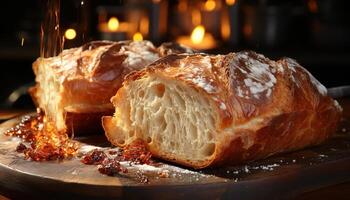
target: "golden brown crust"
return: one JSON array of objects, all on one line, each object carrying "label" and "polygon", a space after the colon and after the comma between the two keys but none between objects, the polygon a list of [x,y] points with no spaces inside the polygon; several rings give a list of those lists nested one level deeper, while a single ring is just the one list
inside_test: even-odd
[{"label": "golden brown crust", "polygon": [[181,44],[170,42],[164,42],[166,43],[162,43],[157,49],[160,55],[160,57],[162,57],[173,54],[177,54],[186,53],[191,54],[196,52],[192,49]]},{"label": "golden brown crust", "polygon": [[[117,42],[99,41],[87,43],[82,47],[65,50],[58,56],[44,59],[40,58],[32,64],[36,76],[38,77],[38,69],[41,64],[45,63],[45,68],[51,70],[55,73],[55,78],[63,85],[65,92],[67,104],[93,104],[110,103],[109,100],[116,92],[121,85],[124,76],[135,69],[139,69],[159,58],[155,48],[152,43],[145,41],[141,43],[135,43],[128,41]],[[41,84],[38,80],[36,84]]]},{"label": "golden brown crust", "polygon": [[[216,133],[216,147],[214,155],[209,160],[198,163],[178,159],[175,155],[165,154],[157,149],[149,148],[155,156],[193,168],[201,168],[226,164],[234,164],[266,157],[278,153],[295,150],[307,146],[319,144],[331,136],[334,132],[341,116],[341,109],[335,100],[329,97],[325,88],[311,74],[292,59],[286,58],[277,61],[273,61],[259,54],[252,52],[240,52],[226,55],[211,56],[200,54],[191,55],[185,54],[167,56],[151,64],[148,68],[128,75],[123,84],[126,85],[133,81],[152,75],[165,77],[184,83],[197,90],[203,95],[216,102],[217,110],[220,116],[220,122]],[[117,102],[125,100],[125,96],[118,92],[112,101]],[[104,121],[104,126],[113,127],[113,120]],[[108,138],[111,130],[105,129]]]}]

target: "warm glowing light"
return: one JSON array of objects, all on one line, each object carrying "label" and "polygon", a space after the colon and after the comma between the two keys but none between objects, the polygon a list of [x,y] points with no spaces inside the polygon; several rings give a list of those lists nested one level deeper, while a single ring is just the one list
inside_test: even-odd
[{"label": "warm glowing light", "polygon": [[192,32],[191,35],[191,41],[195,44],[201,43],[204,37],[205,33],[205,28],[201,25],[197,26],[196,26]]},{"label": "warm glowing light", "polygon": [[309,0],[308,3],[308,7],[310,11],[310,12],[315,13],[318,11],[318,6],[316,0]]},{"label": "warm glowing light", "polygon": [[143,37],[141,33],[139,32],[138,32],[134,34],[133,37],[133,41],[142,41],[143,39]]},{"label": "warm glowing light", "polygon": [[161,0],[152,0],[154,4],[155,2],[156,4],[161,2]]},{"label": "warm glowing light", "polygon": [[216,7],[216,3],[215,0],[207,0],[204,5],[205,10],[209,11],[213,11]]},{"label": "warm glowing light", "polygon": [[226,0],[226,4],[230,6],[234,5],[236,2],[236,0]]},{"label": "warm glowing light", "polygon": [[178,10],[182,12],[186,11],[187,9],[187,1],[185,0],[180,0],[178,6]]},{"label": "warm glowing light", "polygon": [[115,17],[111,17],[108,22],[108,28],[109,30],[114,31],[118,30],[119,26],[119,20]]},{"label": "warm glowing light", "polygon": [[222,19],[221,24],[221,35],[224,40],[228,40],[230,36],[231,32],[230,27],[229,17],[227,13]]},{"label": "warm glowing light", "polygon": [[145,35],[147,35],[149,31],[149,20],[147,16],[143,16],[141,19],[140,24],[140,32]]},{"label": "warm glowing light", "polygon": [[[104,20],[103,21],[99,23],[98,27],[101,32],[117,33],[118,32],[127,32],[131,30],[137,30],[135,26],[134,28],[130,23],[126,22],[121,22],[115,17],[111,17],[107,22],[103,22]],[[148,30],[148,27],[147,28]]]},{"label": "warm glowing light", "polygon": [[215,48],[217,45],[217,44],[214,37],[209,33],[206,33],[204,27],[200,26],[197,26],[193,31],[191,35],[192,36],[180,36],[176,41],[180,44],[190,47],[194,49],[201,50],[206,50]]},{"label": "warm glowing light", "polygon": [[252,25],[248,24],[245,24],[243,27],[243,32],[245,37],[250,38],[252,36],[253,30]]},{"label": "warm glowing light", "polygon": [[76,36],[76,31],[74,29],[70,28],[66,30],[65,33],[65,38],[69,40],[73,40]]},{"label": "warm glowing light", "polygon": [[24,38],[22,36],[21,41],[21,45],[23,48],[24,44]]},{"label": "warm glowing light", "polygon": [[197,25],[201,24],[201,15],[200,11],[195,9],[195,10],[192,11],[192,24],[196,26]]}]

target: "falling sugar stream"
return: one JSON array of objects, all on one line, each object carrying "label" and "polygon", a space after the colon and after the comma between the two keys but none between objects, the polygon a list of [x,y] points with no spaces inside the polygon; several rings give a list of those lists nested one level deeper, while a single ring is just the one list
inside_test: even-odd
[{"label": "falling sugar stream", "polygon": [[40,56],[44,58],[55,56],[59,54],[63,49],[64,45],[64,38],[60,35],[62,35],[60,31],[60,0],[46,0],[46,4],[44,6],[44,17],[41,24],[40,39]]}]

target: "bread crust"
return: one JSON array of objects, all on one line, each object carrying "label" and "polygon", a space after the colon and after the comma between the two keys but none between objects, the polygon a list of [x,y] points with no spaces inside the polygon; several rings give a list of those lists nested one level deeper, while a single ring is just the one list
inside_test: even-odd
[{"label": "bread crust", "polygon": [[[216,104],[216,108],[211,112],[219,112],[219,118],[216,130],[216,145],[214,154],[208,159],[200,162],[196,162],[189,160],[181,160],[175,155],[166,154],[153,146],[149,145],[150,150],[154,156],[193,168],[201,168],[235,164],[263,158],[279,153],[296,150],[308,146],[320,144],[333,134],[341,117],[341,108],[335,100],[328,96],[325,88],[305,69],[294,60],[289,58],[284,58],[277,61],[273,61],[257,53],[248,51],[248,52],[231,53],[227,55],[216,55],[193,54],[169,55],[153,63],[146,69],[129,74],[123,83],[124,87],[134,81],[150,76],[162,76],[188,85]],[[115,128],[114,120],[119,120],[109,117],[103,119],[103,124],[107,137],[112,144],[119,145],[113,140],[118,132]],[[127,100],[123,86],[111,100],[116,105]]]},{"label": "bread crust", "polygon": [[[172,51],[172,47],[168,45],[164,45],[158,48],[154,47],[152,43],[148,41],[135,42],[129,41],[121,41],[117,42],[105,41],[92,41],[80,47],[64,50],[59,56],[48,58],[38,58],[33,64],[33,70],[36,76],[36,85],[29,91],[36,105],[44,111],[48,119],[56,124],[58,131],[66,131],[77,135],[89,132],[99,132],[103,131],[101,127],[101,116],[113,113],[113,107],[109,100],[121,86],[125,76],[132,71],[141,69],[145,67],[149,64]],[[182,49],[177,47],[176,51],[181,51],[186,52],[190,50],[184,47]],[[50,106],[59,108],[59,112],[51,111]],[[50,85],[54,85],[56,89],[47,89]],[[62,115],[64,118],[57,119],[56,114]],[[48,98],[60,98],[55,102]],[[50,80],[46,80],[49,76]],[[161,53],[160,50],[165,53]]]}]

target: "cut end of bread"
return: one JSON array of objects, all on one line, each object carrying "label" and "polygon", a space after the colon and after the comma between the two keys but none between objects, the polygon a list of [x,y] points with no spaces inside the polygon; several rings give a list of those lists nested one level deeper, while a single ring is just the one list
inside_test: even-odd
[{"label": "cut end of bread", "polygon": [[36,89],[32,91],[32,95],[39,106],[44,112],[48,120],[54,123],[58,131],[65,131],[66,129],[64,110],[62,103],[62,96],[60,95],[61,87],[60,82],[56,79],[55,74],[53,71],[46,67],[48,61],[42,59],[38,59],[34,64],[34,66],[38,72],[37,71],[36,81],[40,84],[37,84]]},{"label": "cut end of bread", "polygon": [[188,84],[156,76],[149,75],[140,79],[125,84],[112,99],[112,101],[116,107],[116,111],[113,117],[103,117],[103,125],[107,136],[112,144],[123,147],[138,139],[142,139],[148,146],[153,155],[168,160],[174,161],[181,164],[198,168],[204,167],[210,164],[213,159],[216,152],[216,142],[215,132],[218,125],[219,117],[216,111],[217,108],[212,100],[195,89]]}]

